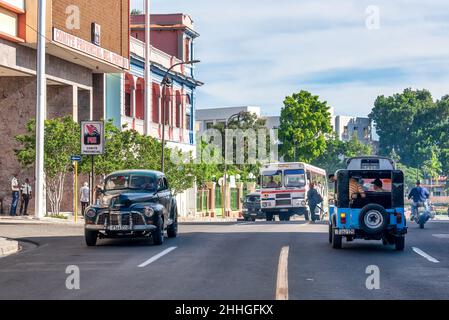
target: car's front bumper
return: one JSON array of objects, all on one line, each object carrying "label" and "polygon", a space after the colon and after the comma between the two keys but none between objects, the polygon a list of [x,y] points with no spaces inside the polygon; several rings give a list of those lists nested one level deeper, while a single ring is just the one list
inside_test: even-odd
[{"label": "car's front bumper", "polygon": [[152,232],[156,230],[156,226],[152,225],[143,225],[133,226],[123,230],[112,228],[115,226],[111,227],[100,225],[86,224],[85,227],[86,230],[97,231],[112,232],[117,233],[121,233],[142,232]]}]

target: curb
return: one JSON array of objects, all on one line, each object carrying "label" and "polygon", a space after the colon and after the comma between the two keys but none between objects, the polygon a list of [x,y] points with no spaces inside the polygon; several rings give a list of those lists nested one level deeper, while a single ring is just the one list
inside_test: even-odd
[{"label": "curb", "polygon": [[5,239],[6,238],[0,238],[0,257],[2,257],[13,254],[17,253],[19,250],[20,249],[18,241]]}]

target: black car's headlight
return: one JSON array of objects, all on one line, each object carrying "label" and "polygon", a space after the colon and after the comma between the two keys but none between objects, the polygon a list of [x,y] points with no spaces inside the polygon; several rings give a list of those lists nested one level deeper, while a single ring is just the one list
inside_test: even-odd
[{"label": "black car's headlight", "polygon": [[86,213],[86,217],[90,218],[94,218],[96,215],[97,214],[95,210],[91,209],[89,209]]},{"label": "black car's headlight", "polygon": [[143,213],[144,211],[144,215],[148,218],[151,218],[154,214],[154,209],[153,209],[150,207],[145,207]]}]

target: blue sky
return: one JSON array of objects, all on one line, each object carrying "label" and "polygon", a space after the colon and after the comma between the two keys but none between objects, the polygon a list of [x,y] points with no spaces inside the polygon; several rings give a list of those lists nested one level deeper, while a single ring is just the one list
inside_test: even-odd
[{"label": "blue sky", "polygon": [[[429,89],[436,99],[449,93],[449,2],[445,0],[369,0],[228,0],[222,1],[200,0],[151,0],[151,8],[154,13],[185,13],[191,15],[201,36],[196,42],[196,57],[203,62],[197,67],[197,77],[206,84],[198,90],[197,108],[252,105],[261,106],[264,114],[279,114],[285,96],[302,89],[309,90],[334,107],[337,114],[368,115],[376,97],[381,94],[390,95],[408,87]],[[374,4],[379,10],[379,29],[371,30],[366,26],[367,7]],[[132,0],[132,7],[143,9],[143,0]]]}]

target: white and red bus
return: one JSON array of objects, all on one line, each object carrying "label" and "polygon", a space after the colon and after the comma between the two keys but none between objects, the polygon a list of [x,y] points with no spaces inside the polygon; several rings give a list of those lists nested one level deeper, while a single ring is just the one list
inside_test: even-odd
[{"label": "white and red bus", "polygon": [[328,212],[328,190],[326,170],[304,163],[274,163],[263,165],[260,172],[260,177],[261,209],[265,213],[267,221],[272,221],[277,214],[281,221],[288,221],[294,215],[304,215],[308,209],[306,196],[309,189],[309,184],[311,181],[315,182],[315,187],[325,201],[320,206],[319,213],[321,217]]}]

